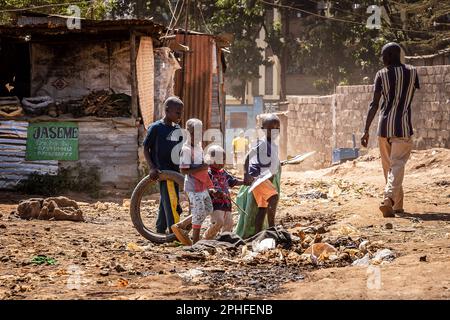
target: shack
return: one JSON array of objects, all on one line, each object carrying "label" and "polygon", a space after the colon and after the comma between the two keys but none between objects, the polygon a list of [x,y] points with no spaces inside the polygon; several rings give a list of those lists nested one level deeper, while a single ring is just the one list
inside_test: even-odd
[{"label": "shack", "polygon": [[[82,19],[79,28],[69,28],[66,18],[29,14],[19,16],[13,24],[0,26],[0,189],[13,189],[18,183],[34,172],[56,174],[60,168],[85,167],[99,169],[101,186],[106,188],[129,189],[136,184],[143,172],[139,170],[142,159],[139,151],[147,126],[161,115],[161,105],[167,96],[175,94],[176,71],[185,66],[185,75],[196,72],[197,65],[184,64],[164,42],[165,27],[148,20],[130,20],[98,21]],[[223,56],[215,45],[216,55],[212,51],[208,62],[211,81],[209,99],[203,100],[201,106],[191,103],[198,100],[186,99],[186,114],[192,116],[208,115],[203,119],[208,126],[222,127],[222,115],[215,116],[223,94],[219,93],[220,79],[213,84],[213,74],[219,74],[217,61]],[[198,95],[195,88],[187,86],[182,97]],[[215,36],[207,35],[208,41],[214,43]]]}]

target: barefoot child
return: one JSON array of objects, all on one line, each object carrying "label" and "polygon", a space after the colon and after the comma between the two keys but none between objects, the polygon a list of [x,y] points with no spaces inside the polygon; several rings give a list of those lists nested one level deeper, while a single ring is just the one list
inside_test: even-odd
[{"label": "barefoot child", "polygon": [[232,210],[231,197],[229,189],[235,186],[243,185],[243,181],[229,174],[224,168],[225,152],[222,147],[216,145],[210,147],[208,150],[209,166],[209,176],[213,184],[213,189],[210,190],[210,194],[214,210],[211,216],[211,224],[204,235],[204,239],[212,239],[217,235],[219,231],[226,232],[231,232],[233,228]]},{"label": "barefoot child", "polygon": [[[193,236],[193,243],[196,243],[200,237],[200,229],[205,218],[213,212],[213,205],[209,193],[209,189],[213,187],[211,180],[208,173],[208,166],[204,161],[203,149],[201,144],[202,140],[203,129],[201,120],[197,119],[189,119],[186,123],[186,128],[189,133],[187,141],[182,148],[180,160],[180,165],[181,173],[185,174],[184,190],[188,195],[191,208]],[[173,225],[172,230],[180,241],[184,244],[191,245],[190,241],[185,231],[180,229],[177,225]],[[189,216],[184,222],[190,222]]]}]

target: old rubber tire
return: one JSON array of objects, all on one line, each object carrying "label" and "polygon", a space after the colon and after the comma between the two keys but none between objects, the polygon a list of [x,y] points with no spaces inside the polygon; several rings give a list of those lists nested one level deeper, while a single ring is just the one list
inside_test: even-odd
[{"label": "old rubber tire", "polygon": [[[143,237],[152,242],[161,244],[162,243],[171,242],[177,239],[176,238],[175,235],[171,233],[166,235],[159,234],[147,228],[143,223],[140,212],[140,207],[141,201],[145,191],[154,183],[158,181],[151,180],[148,175],[141,180],[135,188],[132,195],[131,200],[130,209],[130,213],[133,224],[136,229]],[[184,175],[175,171],[163,170],[159,176],[159,181],[167,180],[171,180],[178,184],[180,192],[183,190],[184,180]]]}]

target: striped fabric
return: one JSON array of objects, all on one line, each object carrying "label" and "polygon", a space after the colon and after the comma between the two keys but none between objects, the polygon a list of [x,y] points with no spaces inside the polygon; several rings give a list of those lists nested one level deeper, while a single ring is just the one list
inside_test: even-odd
[{"label": "striped fabric", "polygon": [[378,131],[378,135],[382,137],[410,137],[413,133],[411,118],[411,104],[415,90],[419,88],[419,81],[416,68],[409,65],[399,64],[389,66],[378,71],[375,78],[375,91],[382,93],[383,101],[379,118]]}]

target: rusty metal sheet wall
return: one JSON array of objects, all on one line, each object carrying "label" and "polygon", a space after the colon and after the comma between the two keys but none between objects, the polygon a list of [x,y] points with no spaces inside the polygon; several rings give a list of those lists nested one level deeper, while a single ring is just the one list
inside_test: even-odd
[{"label": "rusty metal sheet wall", "polygon": [[13,189],[21,180],[26,179],[33,172],[52,174],[56,174],[58,170],[58,161],[25,161],[26,145],[28,122],[10,120],[12,121],[0,121],[0,189]]},{"label": "rusty metal sheet wall", "polygon": [[96,167],[99,169],[101,186],[120,189],[130,189],[138,182],[138,130],[134,124],[125,123],[125,121],[116,121],[112,119],[108,121],[94,121],[78,122],[79,132],[79,161],[60,161],[60,167],[69,167],[78,164],[84,167]]},{"label": "rusty metal sheet wall", "polygon": [[[181,97],[185,105],[183,124],[190,118],[197,118],[202,120],[205,129],[211,127],[212,93],[212,72],[213,74],[212,51],[214,41],[213,37],[206,35],[187,35],[186,40],[186,44],[190,50],[186,55],[185,74],[184,82],[185,90],[184,97],[181,91],[183,78],[183,74],[182,70],[178,71],[176,76],[175,89],[176,94]],[[184,45],[184,34],[176,34],[176,41]],[[183,68],[183,63],[180,64]]]},{"label": "rusty metal sheet wall", "polygon": [[28,122],[22,121],[0,121],[0,189],[14,189],[18,182],[28,177],[30,173],[35,172],[43,174],[57,174],[58,168],[74,166],[78,164],[84,167],[98,167],[100,174],[100,183],[103,188],[107,187],[121,189],[130,189],[138,182],[138,130],[133,122],[117,118],[104,121],[79,121],[79,161],[25,161],[26,145]]}]

